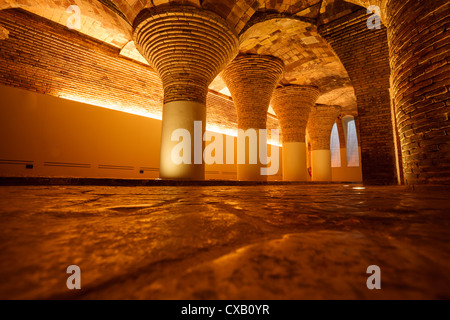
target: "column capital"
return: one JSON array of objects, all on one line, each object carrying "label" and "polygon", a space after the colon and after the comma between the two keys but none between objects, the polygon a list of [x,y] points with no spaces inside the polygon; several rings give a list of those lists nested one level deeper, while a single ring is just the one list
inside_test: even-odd
[{"label": "column capital", "polygon": [[337,118],[340,114],[342,110],[341,106],[333,105],[325,105],[317,104],[311,108],[310,116],[308,122],[307,129],[311,140],[311,144],[312,150],[330,150],[330,137],[333,126]]},{"label": "column capital", "polygon": [[271,104],[279,120],[283,137],[283,142],[305,142],[306,127],[311,108],[319,97],[319,89],[313,86],[287,85],[289,86],[279,87],[273,93]]},{"label": "column capital", "polygon": [[266,129],[267,113],[273,92],[277,84],[282,77],[284,72],[284,64],[282,60],[273,56],[250,54],[240,54],[228,65],[222,73],[222,75],[230,91],[237,109],[238,119],[238,126],[242,129],[250,129],[248,128],[262,129]]},{"label": "column capital", "polygon": [[181,101],[194,101],[202,103],[206,103],[207,88],[221,70],[237,55],[239,43],[237,33],[219,16],[215,13],[189,6],[166,7],[147,9],[140,13],[135,21],[133,37],[136,47],[158,73],[162,79],[164,90],[164,102]]}]

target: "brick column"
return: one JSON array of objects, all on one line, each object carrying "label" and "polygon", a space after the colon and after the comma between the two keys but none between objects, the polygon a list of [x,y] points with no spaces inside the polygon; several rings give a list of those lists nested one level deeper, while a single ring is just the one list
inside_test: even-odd
[{"label": "brick column", "polygon": [[390,63],[392,71],[392,87],[396,111],[397,123],[401,145],[403,163],[404,177],[407,184],[424,183],[450,183],[450,122],[449,118],[450,106],[449,92],[450,80],[448,26],[450,7],[448,0],[408,0],[400,1],[388,0],[386,6],[386,17],[388,28],[388,39],[390,51]]},{"label": "brick column", "polygon": [[[284,71],[284,63],[279,59],[271,56],[255,55],[239,55],[227,66],[222,75],[229,89],[234,101],[237,111],[238,124],[239,132],[238,139],[246,139],[240,136],[243,130],[255,129],[257,133],[261,129],[266,129],[267,114],[272,94]],[[238,164],[237,168],[239,180],[266,180],[266,176],[261,175],[260,170],[264,165],[258,155],[256,164],[250,163],[249,155],[249,151],[254,149],[249,144],[245,143],[245,147],[237,149],[238,158],[245,158],[245,164]],[[267,141],[259,141],[259,136],[258,134],[257,151],[259,155],[259,145],[267,144]]]},{"label": "brick column", "polygon": [[341,114],[341,107],[337,106],[317,105],[312,107],[307,127],[311,142],[312,154],[311,153],[312,179],[314,181],[332,181],[331,170],[331,162],[330,141],[332,129],[337,117]]},{"label": "brick column", "polygon": [[[160,76],[162,80],[164,89],[164,101],[161,146],[160,177],[168,179],[189,179],[200,180],[204,179],[204,164],[199,154],[204,148],[204,143],[199,141],[199,136],[203,137],[206,125],[206,98],[209,85],[226,64],[234,58],[238,52],[238,38],[236,32],[230,28],[222,18],[211,12],[185,6],[175,6],[158,9],[149,9],[141,12],[135,21],[134,40],[138,49]],[[177,128],[191,133],[191,162],[179,164],[173,163],[172,152],[179,141],[172,141],[172,134]],[[202,121],[201,130],[194,131],[194,121]]]},{"label": "brick column", "polygon": [[327,40],[339,57],[346,69],[352,81],[357,101],[358,115],[360,122],[360,134],[361,157],[363,180],[365,184],[396,184],[395,150],[391,117],[390,79],[389,55],[386,29],[383,25],[380,29],[367,29],[367,20],[371,15],[366,15],[366,8],[338,19],[319,28],[321,35]]},{"label": "brick column", "polygon": [[281,127],[283,139],[282,157],[283,161],[283,180],[288,181],[307,181],[306,145],[305,142],[306,128],[311,109],[314,105],[319,95],[319,91],[317,87],[307,86],[289,85],[291,86],[282,87],[275,90],[273,95],[271,104],[278,118]]}]

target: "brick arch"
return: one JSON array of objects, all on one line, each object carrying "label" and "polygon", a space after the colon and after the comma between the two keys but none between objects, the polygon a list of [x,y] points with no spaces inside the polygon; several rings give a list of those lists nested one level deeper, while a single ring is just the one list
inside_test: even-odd
[{"label": "brick arch", "polygon": [[256,10],[264,4],[264,0],[236,0],[232,1],[216,0],[103,0],[103,2],[111,2],[125,14],[131,23],[134,23],[134,21],[141,11],[147,8],[152,8],[168,6],[183,5],[193,6],[214,12],[221,17],[233,28],[238,32],[242,29]]},{"label": "brick arch", "polygon": [[232,27],[239,33],[244,27],[248,21],[258,9],[262,4],[263,0],[236,0],[232,1],[202,0],[201,3],[202,8],[208,10],[213,11],[227,21],[228,24]]},{"label": "brick arch", "polygon": [[[236,0],[232,1],[218,0],[204,0],[199,2],[203,8],[215,12],[227,21],[238,33],[248,26],[246,25],[259,9],[260,10],[267,12],[284,14],[292,16],[306,8],[319,4],[321,0],[280,0],[276,1],[270,0]],[[294,16],[300,19],[302,17]]]},{"label": "brick arch", "polygon": [[381,18],[383,22],[386,22],[386,16],[387,18],[386,11],[386,6],[387,0],[344,0],[344,1],[358,5],[362,7],[367,8],[372,5],[376,5],[376,6],[380,7],[381,11]]},{"label": "brick arch", "polygon": [[380,7],[381,8],[386,2],[386,0],[344,0],[344,1],[352,3],[366,8],[371,5],[376,5]]},{"label": "brick arch", "polygon": [[[351,79],[355,92],[357,102],[358,118],[357,130],[359,143],[361,147],[361,158],[363,179],[366,184],[393,184],[397,183],[396,175],[394,138],[391,117],[390,76],[391,72],[390,68],[387,29],[384,25],[379,29],[368,30],[366,23],[369,16],[364,8],[347,16],[320,27],[319,32],[330,44],[344,65]],[[360,5],[365,5],[364,1],[347,1]],[[342,33],[348,33],[347,37],[343,38]]]},{"label": "brick arch", "polygon": [[[306,86],[315,86],[319,88],[321,96],[331,93],[337,89],[351,86],[351,82],[347,72],[338,57],[330,46],[317,30],[316,26],[308,22],[294,18],[275,15],[273,18],[261,21],[253,25],[244,32],[240,37],[240,53],[271,55],[283,60],[286,66],[285,72],[285,76],[280,82],[281,85],[288,85],[292,84]],[[326,100],[321,103],[330,104],[335,102]],[[333,98],[336,95],[330,94],[329,97]]]}]

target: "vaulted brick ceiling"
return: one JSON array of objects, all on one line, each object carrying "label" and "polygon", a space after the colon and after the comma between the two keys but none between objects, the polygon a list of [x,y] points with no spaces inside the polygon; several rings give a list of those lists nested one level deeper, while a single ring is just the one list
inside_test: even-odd
[{"label": "vaulted brick ceiling", "polygon": [[[80,6],[82,23],[80,32],[121,49],[121,54],[138,61],[146,63],[132,44],[132,25],[137,15],[144,9],[156,6],[188,4],[215,12],[227,21],[240,35],[240,52],[274,55],[284,60],[286,66],[286,74],[280,85],[295,84],[317,85],[322,93],[318,102],[326,104],[341,104],[347,113],[356,113],[356,101],[350,80],[345,69],[333,51],[326,42],[317,32],[317,24],[329,21],[333,16],[346,14],[348,5],[342,0],[184,0],[180,1],[164,0],[60,0],[56,1],[42,0],[0,0],[0,9],[15,8],[19,7],[61,24],[65,25],[71,13],[66,11],[70,5]],[[209,86],[214,90],[223,92],[226,86],[220,76]],[[366,5],[365,0],[352,0],[353,3]],[[381,4],[382,0],[375,0]]]},{"label": "vaulted brick ceiling", "polygon": [[81,11],[81,28],[80,32],[104,42],[108,43],[114,46],[121,48],[127,44],[131,38],[132,26],[120,16],[109,8],[105,6],[98,0],[59,0],[55,1],[49,0],[0,0],[0,10],[11,8],[21,8],[58,23],[66,25],[71,13],[67,12],[67,8],[72,5],[78,5]]}]

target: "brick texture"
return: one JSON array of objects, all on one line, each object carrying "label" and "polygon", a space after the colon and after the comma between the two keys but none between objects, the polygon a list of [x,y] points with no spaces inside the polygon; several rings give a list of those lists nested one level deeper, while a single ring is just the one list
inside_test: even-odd
[{"label": "brick texture", "polygon": [[78,6],[81,14],[81,27],[78,31],[86,35],[119,48],[123,46],[130,40],[132,29],[131,24],[125,20],[118,10],[112,10],[112,8],[104,5],[107,1],[111,2],[112,0],[97,0],[93,1],[77,0],[60,0],[56,1],[40,0],[0,0],[0,10],[12,8],[20,8],[65,26],[72,14],[66,12],[67,8],[72,5]]},{"label": "brick texture", "polygon": [[[346,70],[336,55],[327,43],[319,34],[316,25],[290,18],[276,18],[258,23],[249,28],[240,38],[240,52],[248,54],[270,55],[281,59],[285,65],[284,77],[280,81],[281,84],[286,85],[292,84],[314,86],[318,87],[323,98],[328,94],[340,89],[350,86],[351,82]],[[336,104],[331,100],[323,102],[325,104]]]},{"label": "brick texture", "polygon": [[271,104],[278,118],[280,124],[283,137],[283,142],[305,142],[306,128],[311,109],[319,96],[319,91],[317,87],[307,86],[302,86],[290,85],[292,86],[279,87],[274,91]]},{"label": "brick texture", "polygon": [[222,75],[229,89],[234,100],[237,111],[238,119],[238,128],[246,130],[250,128],[259,129],[266,129],[267,113],[273,92],[276,86],[283,74],[284,64],[280,59],[271,56],[257,55],[238,55],[226,68],[222,73]]},{"label": "brick texture", "polygon": [[426,1],[422,0],[387,1],[386,7],[392,76],[392,86],[403,161],[404,177],[407,184],[426,183],[450,183],[450,123],[449,119],[450,107],[450,58],[449,53],[450,49],[448,29],[450,25],[450,2],[443,0]]},{"label": "brick texture", "polygon": [[1,26],[0,27],[0,40],[8,39],[9,31]]},{"label": "brick texture", "polygon": [[396,174],[394,141],[391,117],[390,89],[390,70],[386,28],[368,30],[366,22],[369,16],[364,9],[320,27],[319,32],[326,38],[345,66],[353,84],[357,100],[363,179],[366,184],[397,184]]},{"label": "brick texture", "polygon": [[311,150],[330,150],[330,140],[332,129],[337,117],[339,117],[342,110],[341,106],[337,106],[321,105],[317,104],[311,108],[311,111],[308,122],[307,127],[311,145]]},{"label": "brick texture", "polygon": [[114,109],[133,111],[155,115],[161,115],[162,97],[162,89],[161,82],[156,72],[145,66],[124,58],[120,58],[118,49],[87,37],[75,31],[71,31],[60,25],[19,9],[0,10],[0,24],[9,31],[9,39],[0,41],[0,83],[42,93],[108,106]]},{"label": "brick texture", "polygon": [[227,23],[219,16],[211,12],[197,9],[193,7],[177,6],[143,11],[137,18],[135,22],[134,41],[138,50],[158,73],[162,79],[164,90],[164,103],[175,101],[194,101],[202,103],[206,103],[207,88],[217,75],[238,53],[238,38],[236,33],[228,27]]}]

